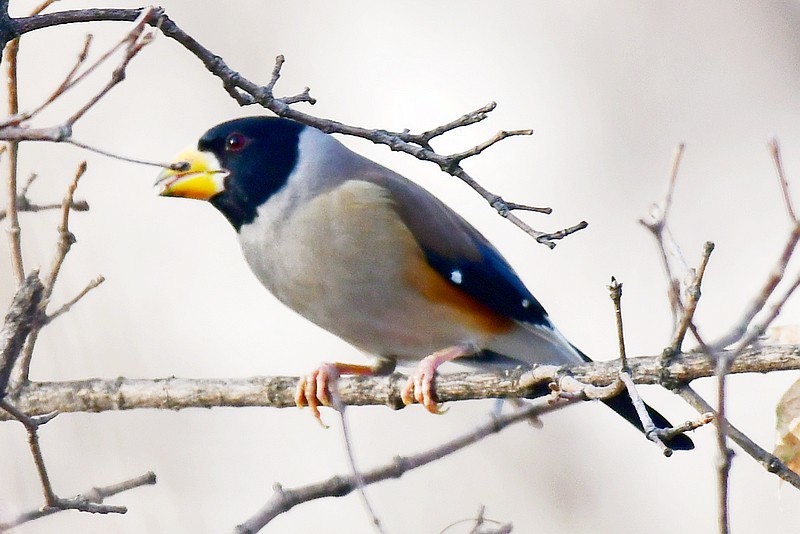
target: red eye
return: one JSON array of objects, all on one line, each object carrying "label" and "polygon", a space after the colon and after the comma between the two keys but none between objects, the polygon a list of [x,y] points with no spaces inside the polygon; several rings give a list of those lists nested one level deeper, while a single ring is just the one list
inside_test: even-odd
[{"label": "red eye", "polygon": [[225,143],[225,147],[226,151],[233,152],[237,152],[241,150],[246,146],[247,140],[244,135],[237,133],[232,133],[226,138]]}]

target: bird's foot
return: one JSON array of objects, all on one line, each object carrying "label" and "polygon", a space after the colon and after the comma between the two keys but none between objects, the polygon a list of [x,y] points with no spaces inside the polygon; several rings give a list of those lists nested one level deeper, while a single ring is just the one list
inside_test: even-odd
[{"label": "bird's foot", "polygon": [[437,368],[444,363],[475,352],[475,348],[470,344],[460,344],[438,351],[428,356],[421,361],[401,392],[401,397],[405,406],[417,402],[422,405],[431,413],[438,414],[442,412],[434,390],[434,383]]},{"label": "bird's foot", "polygon": [[298,408],[309,407],[313,415],[323,427],[327,427],[322,421],[319,406],[332,406],[331,387],[336,388],[336,383],[340,376],[340,371],[338,365],[333,363],[323,363],[307,375],[301,378],[298,382],[295,393],[295,402]]},{"label": "bird's foot", "polygon": [[429,360],[430,356],[420,363],[408,380],[401,392],[401,397],[405,406],[417,402],[421,404],[430,412],[436,414],[440,413],[440,408],[433,389],[434,380],[437,366],[432,364]]},{"label": "bird's foot", "polygon": [[345,406],[337,404],[338,392],[338,380],[343,375],[376,375],[392,373],[394,366],[394,360],[384,359],[371,366],[341,363],[324,363],[299,380],[295,392],[295,402],[298,408],[308,406],[311,410],[312,414],[323,427],[328,428],[322,421],[319,406],[333,407],[339,410],[343,410]]}]

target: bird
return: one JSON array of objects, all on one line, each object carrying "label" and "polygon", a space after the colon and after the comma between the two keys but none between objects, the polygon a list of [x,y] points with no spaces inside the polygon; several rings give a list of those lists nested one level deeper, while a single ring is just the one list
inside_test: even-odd
[{"label": "bird", "polygon": [[[391,373],[398,362],[417,364],[401,392],[404,404],[420,403],[433,414],[440,410],[435,393],[435,375],[440,364],[455,360],[477,367],[581,364],[592,360],[561,335],[544,308],[493,244],[468,222],[422,186],[353,151],[322,130],[282,117],[254,116],[234,119],[210,128],[195,144],[179,153],[155,180],[159,195],[209,201],[229,222],[237,232],[244,258],[257,279],[284,305],[375,358],[369,366],[326,362],[298,381],[294,399],[298,407],[308,406],[319,420],[319,405],[331,405],[330,386],[343,374],[377,375]],[[643,432],[641,422],[627,393],[602,401]],[[690,450],[694,445],[689,437],[680,433],[665,442],[673,450]],[[660,429],[672,426],[663,416],[648,406],[652,420]]]}]

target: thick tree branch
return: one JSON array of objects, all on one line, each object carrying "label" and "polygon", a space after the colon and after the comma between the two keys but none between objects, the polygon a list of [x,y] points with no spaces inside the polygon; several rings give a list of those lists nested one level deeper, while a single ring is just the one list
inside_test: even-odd
[{"label": "thick tree branch", "polygon": [[37,271],[29,275],[15,295],[5,319],[4,325],[0,331],[0,399],[4,398],[11,373],[16,361],[22,350],[25,340],[30,332],[37,326],[40,318],[40,306],[44,293],[44,287],[38,276]]},{"label": "thick tree branch", "polygon": [[[298,377],[263,377],[216,379],[194,379],[170,377],[161,379],[95,379],[59,382],[33,382],[25,385],[13,399],[18,408],[33,416],[53,412],[98,412],[147,408],[179,410],[189,408],[257,406],[282,408],[295,406],[294,391]],[[620,365],[619,360],[575,366],[569,369],[552,366],[538,368],[535,372],[514,371],[505,374],[471,373],[444,374],[437,377],[437,394],[442,402],[471,399],[531,396],[535,385],[552,381],[563,382],[570,378],[584,384],[607,385],[618,380]],[[716,361],[702,353],[687,353],[672,360],[666,369],[661,369],[661,356],[628,358],[632,379],[638,384],[661,384],[663,380],[674,387],[701,377],[715,376]],[[405,376],[396,373],[386,377],[342,377],[339,387],[342,399],[347,405],[384,405],[401,409],[400,389],[405,383]],[[765,346],[746,350],[734,358],[730,373],[765,372],[800,369],[800,346]],[[597,398],[614,394],[616,390],[610,390]],[[7,419],[8,415],[0,414],[0,418]]]}]

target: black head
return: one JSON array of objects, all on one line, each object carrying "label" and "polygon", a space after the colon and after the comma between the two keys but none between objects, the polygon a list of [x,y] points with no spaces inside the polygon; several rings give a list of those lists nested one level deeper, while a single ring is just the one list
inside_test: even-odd
[{"label": "black head", "polygon": [[163,184],[161,195],[207,200],[219,209],[237,230],[254,220],[258,208],[285,185],[297,162],[299,137],[305,126],[289,119],[267,117],[248,117],[225,122],[210,129],[200,138],[196,149],[190,149],[178,155],[175,168],[163,171],[158,182]]}]

